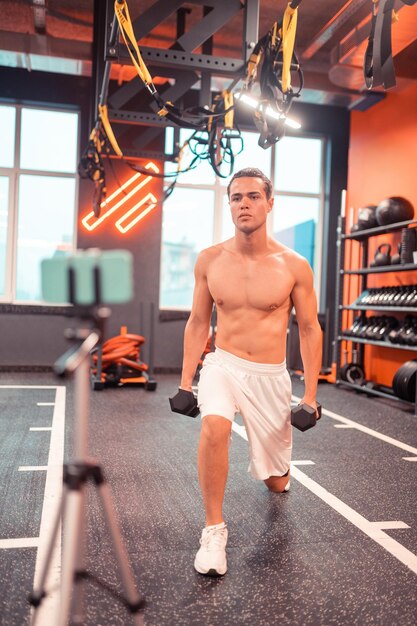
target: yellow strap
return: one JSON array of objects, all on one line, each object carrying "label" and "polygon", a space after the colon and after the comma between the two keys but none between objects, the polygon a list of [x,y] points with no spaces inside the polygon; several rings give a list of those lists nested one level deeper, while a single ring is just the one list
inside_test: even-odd
[{"label": "yellow strap", "polygon": [[[142,58],[136,40],[126,1],[120,2],[115,0],[114,7],[116,17],[118,21],[123,38],[133,63],[137,71],[139,76],[153,94],[156,90],[153,84],[152,78]],[[136,54],[134,55],[128,43],[128,39]]]},{"label": "yellow strap", "polygon": [[275,46],[276,44],[277,32],[278,25],[276,21],[273,25],[271,35],[271,42],[272,46]]},{"label": "yellow strap", "polygon": [[182,162],[184,155],[185,152],[188,147],[189,143],[189,139],[186,139],[182,145],[179,150],[178,156],[177,167],[177,173],[178,175],[182,167]]},{"label": "yellow strap", "polygon": [[98,105],[100,119],[103,124],[106,134],[111,144],[113,149],[118,156],[122,158],[123,154],[118,144],[114,134],[110,123],[108,117],[108,110],[107,105]]},{"label": "yellow strap", "polygon": [[100,154],[105,140],[101,140],[99,130],[95,127],[94,127],[91,132],[88,140],[92,140],[96,149],[97,153]]},{"label": "yellow strap", "polygon": [[171,101],[167,101],[164,107],[160,109],[157,113],[160,117],[162,117],[166,116],[169,112],[167,106],[171,106],[172,108],[174,106],[172,102]]},{"label": "yellow strap", "polygon": [[251,79],[256,77],[257,68],[261,59],[262,55],[262,51],[260,51],[259,54],[251,54],[248,63],[246,81],[245,79],[246,86],[250,81]]},{"label": "yellow strap", "polygon": [[96,128],[94,127],[91,132],[89,138],[90,141],[93,141],[99,153],[101,150],[101,145],[98,139],[97,132]]},{"label": "yellow strap", "polygon": [[294,48],[297,24],[298,8],[294,9],[288,4],[283,17],[282,34],[282,47],[283,57],[282,80],[282,89],[283,93],[287,93],[291,87],[291,71],[290,71]]},{"label": "yellow strap", "polygon": [[[224,100],[224,106],[226,110],[232,107],[234,102],[233,93],[227,90],[222,91],[222,96]],[[225,122],[224,127],[228,129],[233,129],[234,119],[234,112],[233,108],[225,114]]]}]

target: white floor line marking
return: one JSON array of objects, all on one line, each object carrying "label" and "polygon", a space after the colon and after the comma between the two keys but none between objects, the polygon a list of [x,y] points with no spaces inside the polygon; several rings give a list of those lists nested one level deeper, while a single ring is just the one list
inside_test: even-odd
[{"label": "white floor line marking", "polygon": [[52,426],[48,427],[30,427],[29,430],[34,432],[51,431],[52,431]]},{"label": "white floor line marking", "polygon": [[[322,414],[326,415],[331,418],[342,422],[348,425],[385,442],[402,449],[413,454],[417,455],[417,448],[411,446],[400,441],[390,437],[382,434],[372,429],[362,425],[350,419],[344,417],[326,409],[322,409]],[[297,400],[301,399],[293,396]]]},{"label": "white floor line marking", "polygon": [[56,385],[0,385],[0,389],[55,389],[55,390],[59,387]]},{"label": "white floor line marking", "polygon": [[[66,390],[64,386],[58,386],[56,390],[56,394],[52,425],[46,480],[39,537],[39,547],[37,553],[34,578],[34,588],[38,586],[39,577],[46,560],[46,553],[51,537],[55,519],[62,500],[65,423],[65,408]],[[36,624],[50,624],[54,623],[58,609],[59,599],[59,588],[61,568],[61,529],[60,527],[55,543],[53,555],[49,565],[45,589],[50,592],[44,600],[37,612]]]},{"label": "white floor line marking", "polygon": [[233,422],[232,426],[232,430],[234,431],[247,441],[248,441],[246,430],[244,426],[240,425],[235,422]]},{"label": "white floor line marking", "polygon": [[18,471],[22,472],[23,471],[47,471],[48,467],[49,466],[20,466],[18,469]]},{"label": "white floor line marking", "polygon": [[[384,548],[391,554],[417,574],[417,556],[406,548],[401,544],[387,535],[381,528],[383,522],[375,523],[367,520],[353,509],[347,505],[307,476],[292,463],[291,466],[291,477],[297,480],[313,493],[317,496],[351,523]],[[246,431],[242,435],[241,428],[233,422],[232,429],[247,441]]]},{"label": "white floor line marking", "polygon": [[297,461],[291,461],[291,464],[296,466],[300,466],[315,465],[315,462],[314,462],[310,460],[299,460]]},{"label": "white floor line marking", "polygon": [[38,547],[39,543],[39,537],[34,537],[32,538],[16,538],[0,539],[0,549],[8,549],[27,548]]},{"label": "white floor line marking", "polygon": [[37,402],[37,406],[53,406],[56,404],[53,402]]},{"label": "white floor line marking", "polygon": [[413,462],[417,462],[417,456],[415,457],[402,457],[403,460]]},{"label": "white floor line marking", "polygon": [[404,522],[400,521],[380,521],[378,522],[371,522],[371,524],[378,528],[382,530],[399,529],[408,529],[411,527]]},{"label": "white floor line marking", "polygon": [[341,429],[350,429],[355,428],[351,425],[347,424],[336,424],[335,423],[334,428]]},{"label": "white floor line marking", "polygon": [[384,548],[392,555],[417,574],[417,555],[413,553],[397,541],[385,533],[381,528],[380,523],[369,522],[365,518],[325,489],[294,466],[291,470],[291,477],[296,479],[308,489],[360,530],[373,540]]}]

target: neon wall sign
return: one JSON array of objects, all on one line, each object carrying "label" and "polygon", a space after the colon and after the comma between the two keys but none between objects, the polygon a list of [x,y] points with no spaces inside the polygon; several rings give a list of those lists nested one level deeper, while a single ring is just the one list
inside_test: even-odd
[{"label": "neon wall sign", "polygon": [[[149,184],[153,177],[137,172],[101,203],[100,217],[95,217],[93,210],[82,218],[81,222],[85,229],[90,232],[99,227],[117,212],[123,211],[127,202],[134,197],[144,188]],[[124,212],[115,222],[115,226],[121,234],[125,234],[131,229],[156,207],[157,203],[157,198],[150,192],[138,200],[134,206]],[[160,169],[152,162],[145,164],[145,168],[159,174]]]}]

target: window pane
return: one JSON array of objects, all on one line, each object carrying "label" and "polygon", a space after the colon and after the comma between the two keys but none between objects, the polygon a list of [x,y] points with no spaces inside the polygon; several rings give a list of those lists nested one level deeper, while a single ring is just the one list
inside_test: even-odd
[{"label": "window pane", "polygon": [[[185,184],[191,184],[212,185],[215,181],[215,176],[214,171],[207,159],[196,161],[196,167],[188,172],[178,175],[178,183]],[[181,169],[185,169],[189,167],[195,156],[188,147],[184,151],[181,163]],[[180,145],[194,133],[194,129],[180,129]],[[167,129],[166,133],[165,146],[166,150],[171,153],[173,137],[173,133]],[[178,164],[171,162],[165,162],[165,173],[171,173],[176,171]],[[169,182],[173,178],[167,178],[165,182]],[[195,144],[193,141],[192,145],[194,148]]]},{"label": "window pane", "polygon": [[235,234],[235,227],[232,220],[231,215],[229,201],[226,193],[223,198],[222,226],[221,231],[222,232],[221,241],[224,241],[234,236]]},{"label": "window pane", "polygon": [[78,132],[78,115],[74,113],[22,108],[21,146],[20,167],[26,169],[72,173],[76,172]]},{"label": "window pane", "polygon": [[284,137],[281,141],[276,144],[275,175],[275,189],[282,191],[289,191],[307,193],[320,193],[322,154],[322,139]]},{"label": "window pane", "polygon": [[75,180],[71,178],[21,175],[19,186],[19,201],[18,224],[16,296],[17,300],[41,301],[40,280],[40,261],[51,256],[59,250],[72,250],[74,235]]},{"label": "window pane", "polygon": [[15,127],[16,109],[13,107],[0,106],[0,135],[1,139],[0,162],[0,167],[14,167],[14,155],[15,147],[14,143],[15,139]]},{"label": "window pane", "polygon": [[0,177],[0,295],[5,295],[6,273],[7,234],[8,216],[8,209],[9,181],[8,177]]},{"label": "window pane", "polygon": [[306,258],[314,270],[314,256],[315,234],[319,213],[319,200],[315,198],[310,198],[291,196],[279,196],[275,198],[273,212],[273,234],[274,238],[297,252]]},{"label": "window pane", "polygon": [[[252,132],[242,132],[243,144],[243,149],[241,153],[236,155],[234,161],[233,173],[235,173],[241,169],[249,167],[255,167],[261,170],[269,178],[271,174],[271,150],[269,149],[265,150],[258,145],[259,134]],[[232,149],[238,150],[239,142],[235,141],[232,144]],[[228,179],[222,179],[222,183],[226,185],[228,184]]]},{"label": "window pane", "polygon": [[176,188],[173,194],[165,201],[163,209],[162,242],[161,282],[160,293],[160,307],[167,307],[191,308],[194,283],[194,267],[197,255],[201,250],[213,244],[214,193],[209,190]]}]

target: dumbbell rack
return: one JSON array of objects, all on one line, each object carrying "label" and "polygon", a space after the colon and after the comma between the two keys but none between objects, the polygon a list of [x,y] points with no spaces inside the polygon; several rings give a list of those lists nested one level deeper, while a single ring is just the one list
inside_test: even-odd
[{"label": "dumbbell rack", "polygon": [[[363,367],[365,346],[370,345],[417,353],[417,347],[395,344],[385,341],[378,341],[344,334],[344,330],[342,327],[343,311],[361,311],[365,318],[365,311],[407,313],[417,313],[417,307],[408,307],[364,305],[354,303],[344,304],[344,276],[349,275],[355,275],[360,277],[361,294],[367,289],[367,277],[371,274],[417,271],[417,265],[411,264],[377,267],[368,267],[368,242],[371,237],[391,233],[406,227],[417,227],[417,220],[411,220],[365,230],[357,231],[351,234],[345,234],[346,222],[345,217],[339,216],[337,231],[337,258],[335,323],[334,356],[333,360],[336,364],[336,384],[365,392],[369,394],[391,399],[413,407],[417,417],[417,390],[414,402],[409,402],[398,397],[382,386],[374,388],[371,380],[362,385],[342,380],[340,375],[341,369],[342,342],[350,342],[358,346],[358,363]],[[361,245],[360,255],[362,267],[355,269],[344,269],[346,240],[357,240]]]}]

